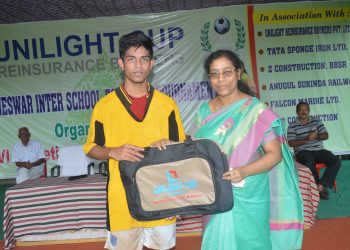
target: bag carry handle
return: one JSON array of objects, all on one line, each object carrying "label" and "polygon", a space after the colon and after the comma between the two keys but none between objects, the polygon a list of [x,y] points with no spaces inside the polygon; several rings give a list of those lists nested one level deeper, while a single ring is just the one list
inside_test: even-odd
[{"label": "bag carry handle", "polygon": [[[186,153],[191,154],[196,154],[198,150],[196,149],[195,145],[195,141],[194,141],[189,137],[187,137],[185,141],[183,143],[186,147],[185,146]],[[151,149],[153,149],[153,147],[147,146],[148,147],[144,147],[144,151],[141,152],[144,156],[145,157],[149,156]],[[178,144],[179,143],[174,143],[176,144],[170,144],[166,146],[169,146],[174,145],[174,146]]]},{"label": "bag carry handle", "polygon": [[186,147],[186,152],[187,152],[191,154],[196,153],[197,151],[195,147],[195,143],[194,142],[191,138],[187,138],[184,143],[184,144]]}]

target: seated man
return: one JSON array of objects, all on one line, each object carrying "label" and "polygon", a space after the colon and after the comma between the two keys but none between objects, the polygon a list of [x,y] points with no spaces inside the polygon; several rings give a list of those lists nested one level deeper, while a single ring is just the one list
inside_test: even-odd
[{"label": "seated man", "polygon": [[[297,105],[296,110],[298,117],[295,122],[291,123],[288,128],[288,142],[289,146],[294,148],[296,156],[296,160],[310,169],[313,175],[319,191],[321,199],[329,199],[329,194],[326,188],[332,188],[335,179],[340,167],[340,160],[333,154],[329,151],[324,149],[322,140],[328,140],[328,133],[325,127],[321,121],[309,116],[310,109],[308,103],[304,102],[301,102]],[[327,165],[327,167],[321,179],[319,177],[316,168],[316,163],[323,163]]]},{"label": "seated man", "polygon": [[17,168],[17,172],[16,181],[17,184],[29,179],[37,178],[43,175],[44,168],[45,156],[44,151],[42,146],[39,142],[34,140],[30,140],[30,135],[28,127],[23,127],[19,129],[18,136],[21,141],[17,143],[13,146],[12,155],[12,161],[16,164]]}]

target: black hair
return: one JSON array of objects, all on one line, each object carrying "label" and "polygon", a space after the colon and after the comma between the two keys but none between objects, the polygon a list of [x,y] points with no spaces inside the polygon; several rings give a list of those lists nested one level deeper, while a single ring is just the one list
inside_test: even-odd
[{"label": "black hair", "polygon": [[300,106],[304,105],[308,107],[308,110],[310,110],[309,105],[307,102],[302,101],[298,103],[296,107],[296,112],[298,112],[300,108]]},{"label": "black hair", "polygon": [[[221,58],[225,58],[231,61],[232,65],[237,69],[241,69],[241,70],[245,71],[244,63],[241,60],[237,54],[229,50],[217,50],[209,55],[206,59],[204,65],[205,70],[207,74],[209,74],[210,68],[211,63],[215,60]],[[241,80],[239,80],[237,84],[238,84],[238,89],[242,92],[247,94],[251,96],[255,96],[254,92],[253,92],[245,82]]]},{"label": "black hair", "polygon": [[256,96],[254,92],[252,90],[247,84],[247,83],[241,80],[238,80],[238,89],[242,92],[247,94],[253,97],[255,97]]},{"label": "black hair", "polygon": [[18,131],[23,130],[24,130],[28,133],[30,133],[28,128],[26,127],[22,127],[18,129]]},{"label": "black hair", "polygon": [[225,58],[230,60],[235,69],[242,69],[242,62],[238,56],[238,55],[233,52],[229,50],[219,50],[210,54],[206,59],[204,65],[205,70],[207,74],[209,74],[210,68],[211,63],[215,60],[221,58]]},{"label": "black hair", "polygon": [[152,40],[141,31],[134,31],[130,33],[123,36],[119,39],[119,54],[121,59],[123,60],[125,56],[127,50],[132,47],[144,47],[149,53],[152,60],[153,56],[153,48],[154,44]]}]

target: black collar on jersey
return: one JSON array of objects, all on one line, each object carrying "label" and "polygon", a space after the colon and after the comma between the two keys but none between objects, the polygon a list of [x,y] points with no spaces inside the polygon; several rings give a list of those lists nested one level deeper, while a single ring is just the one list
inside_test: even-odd
[{"label": "black collar on jersey", "polygon": [[124,93],[120,86],[115,90],[115,92],[117,96],[120,100],[125,108],[128,112],[133,118],[135,120],[139,122],[142,122],[147,115],[148,109],[153,97],[154,89],[155,88],[148,83],[148,96],[144,114],[143,119],[138,119],[136,115],[131,111],[130,107],[132,103],[132,99],[131,101],[127,94],[128,93]]}]

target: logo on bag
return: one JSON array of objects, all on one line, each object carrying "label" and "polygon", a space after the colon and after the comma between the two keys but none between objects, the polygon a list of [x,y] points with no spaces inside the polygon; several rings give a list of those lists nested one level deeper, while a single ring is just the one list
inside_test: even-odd
[{"label": "logo on bag", "polygon": [[172,183],[178,181],[177,172],[174,170],[168,170],[167,172],[166,170],[166,175],[169,183]]},{"label": "logo on bag", "polygon": [[197,181],[193,179],[191,180],[183,181],[179,178],[176,170],[167,170],[165,174],[167,178],[167,183],[163,185],[154,186],[153,193],[157,195],[157,194],[168,193],[169,195],[174,196],[185,194],[187,190],[196,188],[198,185]]}]

